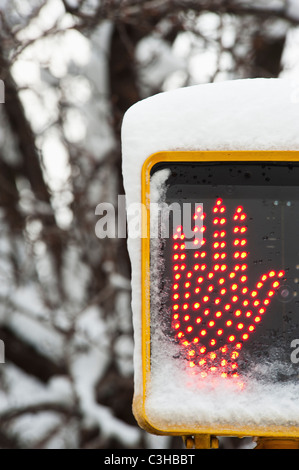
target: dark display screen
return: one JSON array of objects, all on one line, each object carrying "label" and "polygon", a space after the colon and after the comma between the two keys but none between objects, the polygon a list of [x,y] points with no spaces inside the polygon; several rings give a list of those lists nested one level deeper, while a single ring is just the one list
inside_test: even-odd
[{"label": "dark display screen", "polygon": [[[270,373],[269,380],[290,380],[298,375],[297,366],[291,362],[291,342],[299,336],[299,174],[299,164],[277,163],[168,163],[155,164],[151,174],[166,168],[171,171],[166,183],[165,203],[170,206],[175,202],[181,209],[181,220],[170,210],[169,215],[169,236],[163,236],[162,244],[164,264],[161,276],[161,302],[159,314],[166,336],[178,346],[178,356],[184,359],[189,367],[204,375],[218,373],[224,376],[236,375],[250,371],[257,365],[278,362],[283,365]],[[189,203],[189,226],[183,212]],[[151,263],[156,263],[152,256]]]}]

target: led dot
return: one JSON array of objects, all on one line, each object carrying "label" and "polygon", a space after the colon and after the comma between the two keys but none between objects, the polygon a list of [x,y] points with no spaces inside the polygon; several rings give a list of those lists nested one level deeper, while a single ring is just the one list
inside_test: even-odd
[{"label": "led dot", "polygon": [[186,258],[186,254],[181,254],[180,257],[181,260],[184,260]]},{"label": "led dot", "polygon": [[247,253],[246,252],[242,252],[240,256],[241,256],[242,260],[243,259],[247,257]]},{"label": "led dot", "polygon": [[220,233],[220,237],[222,238],[225,237],[226,233],[225,231],[221,231]]},{"label": "led dot", "polygon": [[219,318],[222,316],[222,312],[221,311],[217,311],[215,314],[216,317]]},{"label": "led dot", "polygon": [[246,333],[242,335],[242,339],[244,340],[247,340],[249,337],[250,336]]},{"label": "led dot", "polygon": [[200,351],[201,354],[204,354],[206,351],[206,347],[202,346],[199,351]]},{"label": "led dot", "polygon": [[263,306],[262,308],[259,309],[259,313],[262,314],[264,314],[266,310]]},{"label": "led dot", "polygon": [[196,310],[200,308],[200,303],[196,302],[193,306],[194,309]]},{"label": "led dot", "polygon": [[263,305],[269,305],[270,301],[270,299],[265,299],[263,303],[265,304]]},{"label": "led dot", "polygon": [[235,252],[233,256],[234,256],[235,260],[236,259],[240,257],[240,252]]},{"label": "led dot", "polygon": [[190,315],[185,315],[184,317],[184,321],[189,321],[190,319]]},{"label": "led dot", "polygon": [[262,282],[258,282],[257,285],[257,287],[258,289],[262,287],[263,285],[263,283]]},{"label": "led dot", "polygon": [[243,301],[243,305],[246,306],[248,306],[249,302],[247,299]]},{"label": "led dot", "polygon": [[174,328],[177,329],[180,327],[180,323],[176,322],[178,323],[175,323]]},{"label": "led dot", "polygon": [[247,311],[245,315],[247,318],[250,318],[252,314],[252,312],[251,311]]},{"label": "led dot", "polygon": [[276,288],[281,284],[277,281],[275,281],[272,285],[273,288]]},{"label": "led dot", "polygon": [[241,283],[246,282],[247,278],[248,277],[244,275],[242,277],[241,275],[240,281],[243,282]]},{"label": "led dot", "polygon": [[203,277],[199,277],[197,280],[198,283],[202,283],[204,280],[204,278]]},{"label": "led dot", "polygon": [[209,296],[204,296],[203,299],[204,302],[208,302],[209,300]]},{"label": "led dot", "polygon": [[230,342],[233,342],[235,340],[235,336],[234,335],[230,335],[228,338],[229,343]]},{"label": "led dot", "polygon": [[255,326],[254,325],[250,325],[248,328],[249,331],[251,332],[255,330]]},{"label": "led dot", "polygon": [[230,310],[231,306],[230,304],[226,304],[224,307],[224,308],[226,311]]},{"label": "led dot", "polygon": [[242,290],[242,293],[245,294],[248,292],[248,288],[246,287],[245,286]]},{"label": "led dot", "polygon": [[192,326],[188,326],[186,330],[189,334],[190,333],[193,331],[193,327]]},{"label": "led dot", "polygon": [[214,302],[216,306],[217,305],[221,302],[221,299],[220,298],[216,298]]},{"label": "led dot", "polygon": [[191,278],[192,276],[192,272],[188,272],[186,276],[188,277],[186,278]]},{"label": "led dot", "polygon": [[223,202],[221,198],[218,198],[216,202],[216,206],[217,204],[218,206],[222,204],[222,202]]},{"label": "led dot", "polygon": [[196,317],[196,323],[199,324],[200,324],[202,320],[199,316],[197,319]]},{"label": "led dot", "polygon": [[221,218],[220,220],[220,224],[223,225],[226,223],[226,219],[225,218]]},{"label": "led dot", "polygon": [[211,320],[208,324],[209,327],[213,327],[215,325],[215,321],[213,320]]},{"label": "led dot", "polygon": [[210,344],[211,346],[215,346],[216,342],[216,340],[215,339],[211,339]]},{"label": "led dot", "polygon": [[234,292],[238,287],[238,285],[234,283],[235,284],[232,284],[231,288]]},{"label": "led dot", "polygon": [[178,274],[174,274],[176,275],[174,276],[176,280],[179,280],[181,278],[181,274],[177,273]]},{"label": "led dot", "polygon": [[225,281],[225,279],[224,278],[220,278],[218,282],[221,286]]},{"label": "led dot", "polygon": [[193,343],[197,344],[199,341],[199,339],[200,338],[196,337],[193,339]]},{"label": "led dot", "polygon": [[220,291],[221,296],[222,295],[226,295],[224,294],[228,291],[224,288],[223,287]]},{"label": "led dot", "polygon": [[243,211],[243,207],[242,206],[238,206],[236,210],[237,213],[241,213]]},{"label": "led dot", "polygon": [[185,303],[187,304],[183,304],[183,309],[186,310],[189,308],[189,304]]},{"label": "led dot", "polygon": [[194,291],[197,295],[201,290],[201,289],[202,288],[198,287],[197,288],[196,287]]},{"label": "led dot", "polygon": [[212,285],[211,284],[208,288],[208,291],[211,292],[214,290],[214,286]]},{"label": "led dot", "polygon": [[200,334],[202,335],[200,336],[204,336],[208,333],[207,332],[206,330],[201,330]]},{"label": "led dot", "polygon": [[234,323],[230,320],[229,319],[226,323],[226,327],[227,325],[228,327],[232,325]]},{"label": "led dot", "polygon": [[179,332],[177,335],[179,339],[183,337],[184,335],[184,333],[183,332]]},{"label": "led dot", "polygon": [[233,272],[229,274],[229,277],[232,279],[236,277],[236,273]]},{"label": "led dot", "polygon": [[217,332],[217,335],[220,336],[223,334],[223,329],[219,329]]},{"label": "led dot", "polygon": [[252,297],[256,297],[258,293],[257,291],[252,291],[251,294]]},{"label": "led dot", "polygon": [[186,288],[190,287],[191,283],[189,282],[187,282],[184,284],[185,288]]},{"label": "led dot", "polygon": [[234,239],[233,245],[236,246],[241,242],[239,241],[241,240],[237,239],[235,241]]},{"label": "led dot", "polygon": [[195,367],[195,363],[192,361],[190,362],[189,363],[189,367],[191,368]]},{"label": "led dot", "polygon": [[238,296],[233,296],[232,298],[232,302],[237,302],[238,300]]},{"label": "led dot", "polygon": [[278,274],[278,277],[283,277],[284,275],[284,271],[280,271]]},{"label": "led dot", "polygon": [[275,275],[275,270],[274,272],[273,270],[269,272],[269,277],[274,277]]},{"label": "led dot", "polygon": [[238,329],[240,330],[244,328],[244,324],[243,323],[239,323],[237,326]]},{"label": "led dot", "polygon": [[179,286],[178,284],[174,284],[173,287],[174,290],[176,290],[180,287]]},{"label": "led dot", "polygon": [[208,278],[211,279],[214,277],[214,273],[210,272],[208,275]]},{"label": "led dot", "polygon": [[205,316],[209,315],[210,311],[210,309],[205,309],[203,313],[205,314],[203,315],[207,315]]},{"label": "led dot", "polygon": [[174,309],[175,311],[179,309],[179,305],[177,304],[176,303],[173,307],[173,311]]},{"label": "led dot", "polygon": [[197,264],[195,265],[194,266],[194,270],[196,271],[201,267],[199,266],[201,265]]},{"label": "led dot", "polygon": [[220,256],[220,254],[219,253],[215,253],[213,257],[215,260],[219,258]]},{"label": "led dot", "polygon": [[232,360],[233,359],[237,359],[239,357],[239,353],[237,351],[233,351],[231,355]]},{"label": "led dot", "polygon": [[177,293],[173,295],[173,299],[176,300],[179,298],[179,294]]},{"label": "led dot", "polygon": [[241,315],[241,310],[238,309],[237,311],[236,309],[235,316],[237,316],[237,317]]},{"label": "led dot", "polygon": [[226,271],[227,269],[227,265],[223,264],[225,265],[221,265],[221,271]]},{"label": "led dot", "polygon": [[261,321],[261,318],[262,317],[258,316],[254,318],[254,320],[257,324],[258,323]]},{"label": "led dot", "polygon": [[178,243],[177,245],[176,243],[173,248],[175,249],[173,250],[177,250],[179,247]]},{"label": "led dot", "polygon": [[244,263],[241,267],[241,270],[244,271],[247,269],[247,265],[245,264]]},{"label": "led dot", "polygon": [[178,320],[179,316],[180,315],[176,313],[176,314],[173,315],[173,320]]}]

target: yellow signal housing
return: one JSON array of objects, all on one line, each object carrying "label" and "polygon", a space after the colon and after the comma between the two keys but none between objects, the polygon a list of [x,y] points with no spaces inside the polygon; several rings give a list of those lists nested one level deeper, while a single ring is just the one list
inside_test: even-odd
[{"label": "yellow signal housing", "polygon": [[[287,174],[287,167],[299,166],[299,151],[170,151],[160,152],[149,156],[143,165],[141,178],[142,190],[141,200],[145,208],[142,215],[142,257],[141,261],[142,293],[142,375],[143,393],[134,395],[133,406],[134,414],[140,426],[147,431],[153,434],[186,436],[190,435],[249,436],[259,436],[273,438],[299,438],[299,421],[292,423],[281,420],[277,422],[263,421],[255,422],[241,418],[242,419],[223,420],[221,414],[217,418],[217,410],[214,410],[214,420],[206,420],[204,416],[197,415],[196,407],[190,410],[190,414],[194,413],[194,420],[184,420],[184,407],[179,411],[180,403],[176,404],[178,408],[173,410],[173,415],[167,410],[164,415],[159,416],[159,412],[153,412],[148,404],[151,399],[153,376],[155,367],[152,362],[152,341],[151,280],[151,240],[150,229],[151,209],[151,174],[156,165],[163,164],[163,168],[173,165],[211,165],[211,168],[217,167],[221,172],[221,165],[245,168],[248,163],[254,168],[273,165],[279,173],[281,163]],[[283,304],[283,297],[281,297],[282,310],[286,311],[286,305],[290,310],[293,301],[288,298]],[[219,407],[226,396],[221,397],[221,389],[217,389]],[[198,374],[190,375],[189,383],[198,379]],[[245,393],[242,388],[236,392],[239,399]],[[211,233],[207,235],[207,245],[212,244]],[[195,368],[200,372],[200,361],[197,361]],[[231,326],[232,320],[227,320],[227,327]],[[271,205],[276,211],[276,200]],[[214,264],[211,277],[218,265]],[[168,419],[179,413],[179,418]],[[243,323],[239,322],[239,329],[243,328]],[[186,389],[186,401],[190,393]],[[198,184],[199,202],[200,202],[200,188]],[[200,393],[198,400],[202,398],[204,394]],[[279,220],[280,228],[284,220]],[[281,414],[285,413],[281,404]],[[290,278],[285,282],[290,285]],[[252,184],[251,191],[256,190]],[[259,310],[265,309],[264,304]],[[229,237],[225,243],[230,243]],[[211,306],[210,314],[214,311]],[[285,185],[288,192],[289,185]],[[285,296],[289,295],[289,292],[285,292]],[[252,296],[250,302],[255,301]],[[282,291],[278,295],[284,295]],[[279,409],[279,403],[275,404]],[[288,210],[284,208],[283,213]],[[223,181],[224,186],[227,181]],[[233,253],[243,253],[238,251]],[[238,175],[236,180],[238,184]],[[165,373],[167,377],[167,369]]]}]

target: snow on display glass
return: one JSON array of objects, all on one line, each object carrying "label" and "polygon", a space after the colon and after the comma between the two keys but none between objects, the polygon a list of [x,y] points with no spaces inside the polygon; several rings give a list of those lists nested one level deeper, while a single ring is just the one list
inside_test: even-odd
[{"label": "snow on display glass", "polygon": [[[160,237],[151,239],[150,262],[151,284],[150,311],[151,376],[146,405],[147,413],[154,423],[157,415],[160,425],[165,429],[169,426],[179,430],[184,420],[188,429],[194,430],[199,422],[210,429],[214,421],[224,426],[237,418],[240,426],[246,427],[298,425],[292,414],[299,411],[296,387],[298,376],[298,363],[291,360],[291,345],[294,339],[299,338],[299,244],[299,164],[278,162],[167,162],[155,163],[151,170],[151,181],[164,174],[163,186],[160,182],[160,204],[165,210],[159,216],[160,229],[166,220],[167,229]],[[281,413],[281,404],[278,399],[284,394],[286,412]]]}]

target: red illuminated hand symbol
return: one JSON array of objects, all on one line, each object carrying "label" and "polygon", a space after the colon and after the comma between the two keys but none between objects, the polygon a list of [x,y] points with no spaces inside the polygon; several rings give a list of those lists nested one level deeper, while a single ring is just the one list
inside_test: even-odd
[{"label": "red illuminated hand symbol", "polygon": [[221,199],[217,199],[209,216],[202,212],[202,206],[198,207],[193,218],[201,217],[203,221],[203,239],[201,243],[196,237],[193,243],[196,249],[186,250],[185,236],[181,227],[177,227],[173,242],[173,271],[172,296],[172,326],[176,338],[185,349],[190,367],[200,366],[202,370],[218,370],[223,375],[237,372],[239,354],[244,344],[249,340],[261,323],[284,276],[284,271],[271,268],[257,279],[249,279],[248,258],[250,257],[247,221],[247,214],[242,206],[237,206],[232,215],[227,215],[227,208]]}]

